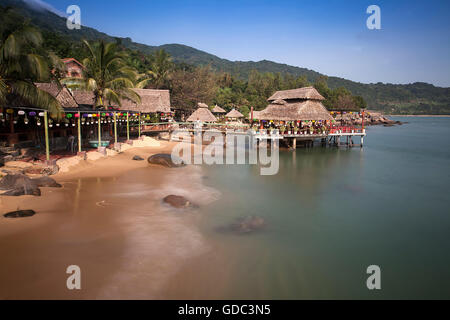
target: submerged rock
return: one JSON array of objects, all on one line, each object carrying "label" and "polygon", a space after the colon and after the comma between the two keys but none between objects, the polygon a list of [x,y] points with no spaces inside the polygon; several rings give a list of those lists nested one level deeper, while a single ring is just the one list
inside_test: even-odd
[{"label": "submerged rock", "polygon": [[237,234],[247,234],[259,231],[265,229],[267,225],[265,220],[261,217],[255,216],[249,216],[247,217],[239,218],[229,226],[217,229],[222,232],[229,232]]},{"label": "submerged rock", "polygon": [[149,163],[159,165],[170,168],[182,167],[186,165],[182,160],[182,159],[176,157],[172,157],[172,155],[168,154],[156,154],[154,155],[149,157],[148,160]]},{"label": "submerged rock", "polygon": [[28,195],[37,196],[41,196],[41,192],[39,188],[37,187],[17,187],[19,188],[12,189],[0,195],[7,196],[19,196]]},{"label": "submerged rock", "polygon": [[182,196],[174,195],[169,195],[163,199],[163,202],[175,208],[186,208],[191,207],[193,206],[191,202],[189,200]]},{"label": "submerged rock", "polygon": [[145,159],[140,156],[136,155],[132,158],[132,160],[137,161],[144,161]]},{"label": "submerged rock", "polygon": [[7,218],[17,218],[30,217],[36,214],[37,213],[33,210],[20,210],[12,212],[11,212],[4,214],[4,217]]}]

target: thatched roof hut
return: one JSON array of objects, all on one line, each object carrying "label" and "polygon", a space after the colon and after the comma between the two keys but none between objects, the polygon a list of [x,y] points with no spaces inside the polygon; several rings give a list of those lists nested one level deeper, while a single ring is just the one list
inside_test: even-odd
[{"label": "thatched roof hut", "polygon": [[[170,95],[169,90],[141,89],[133,89],[141,98],[141,103],[137,104],[132,101],[124,98],[121,102],[122,105],[120,109],[128,111],[132,111],[144,113],[155,113],[159,112],[163,113],[167,113],[171,111],[170,106]],[[74,90],[73,95],[76,101],[80,105],[93,105],[95,98],[93,92],[88,91]]]},{"label": "thatched roof hut", "polygon": [[261,120],[269,120],[292,121],[320,120],[325,121],[325,120],[330,121],[334,119],[320,101],[314,100],[307,100],[300,102],[288,103],[283,100],[278,100],[273,102],[265,109],[259,112],[255,118]]},{"label": "thatched roof hut", "polygon": [[216,104],[212,110],[212,113],[220,114],[221,113],[226,113],[226,111],[224,109],[217,105]]},{"label": "thatched roof hut", "polygon": [[78,106],[77,102],[76,101],[73,96],[67,88],[66,86],[59,86],[58,84],[54,83],[35,83],[36,87],[51,94],[60,104],[63,108],[77,108]]},{"label": "thatched roof hut", "polygon": [[228,118],[243,118],[244,116],[243,114],[238,111],[234,109],[230,111],[226,116]]},{"label": "thatched roof hut", "polygon": [[289,90],[278,91],[273,94],[268,100],[269,101],[283,100],[287,101],[292,100],[315,100],[322,101],[326,99],[313,87],[303,87],[305,88],[300,88]]},{"label": "thatched roof hut", "polygon": [[321,102],[324,99],[316,89],[312,87],[307,87],[290,90],[278,91],[268,99],[270,102],[269,106],[265,109],[259,112],[255,117],[254,113],[254,119],[263,120],[296,121],[316,120],[329,121],[334,119]]},{"label": "thatched roof hut", "polygon": [[212,114],[207,105],[203,103],[198,103],[199,107],[187,120],[187,122],[193,122],[197,121],[208,122],[216,122],[217,118]]}]

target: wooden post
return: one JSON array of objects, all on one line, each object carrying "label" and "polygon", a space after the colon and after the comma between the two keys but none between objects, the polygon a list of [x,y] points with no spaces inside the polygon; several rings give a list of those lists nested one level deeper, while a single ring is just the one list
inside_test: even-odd
[{"label": "wooden post", "polygon": [[139,123],[138,130],[138,135],[140,139],[141,136],[141,114],[139,111],[138,116]]},{"label": "wooden post", "polygon": [[293,149],[296,149],[297,147],[297,140],[294,136],[293,141]]},{"label": "wooden post", "polygon": [[48,113],[46,110],[44,113],[44,122],[45,134],[46,152],[46,160],[49,161],[50,161],[49,141],[48,126]]},{"label": "wooden post", "polygon": [[102,147],[101,146],[101,140],[102,142],[101,137],[101,115],[99,111],[98,116],[98,148]]},{"label": "wooden post", "polygon": [[127,141],[131,140],[130,139],[129,130],[129,112],[127,112]]},{"label": "wooden post", "polygon": [[78,152],[81,152],[81,146],[82,142],[81,135],[81,115],[79,111],[78,114],[78,124],[77,122],[78,128]]},{"label": "wooden post", "polygon": [[117,135],[117,116],[115,111],[114,113],[114,131],[115,141],[116,145],[118,141],[117,138],[118,140]]}]

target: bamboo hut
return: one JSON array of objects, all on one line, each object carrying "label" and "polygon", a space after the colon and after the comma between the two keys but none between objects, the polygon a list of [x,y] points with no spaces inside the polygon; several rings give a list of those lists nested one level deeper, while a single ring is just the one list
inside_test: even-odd
[{"label": "bamboo hut", "polygon": [[290,90],[278,91],[268,99],[270,103],[267,108],[261,111],[257,115],[257,120],[263,120],[288,121],[332,121],[333,117],[323,105],[321,101],[326,100],[315,88],[311,87]]},{"label": "bamboo hut", "polygon": [[187,122],[193,122],[197,121],[206,122],[215,122],[218,120],[217,119],[212,113],[207,105],[203,103],[198,103],[199,108],[195,111],[191,115],[187,120]]}]

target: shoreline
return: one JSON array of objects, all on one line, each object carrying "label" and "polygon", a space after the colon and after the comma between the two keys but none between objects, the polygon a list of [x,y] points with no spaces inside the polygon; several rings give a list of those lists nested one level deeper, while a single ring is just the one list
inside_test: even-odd
[{"label": "shoreline", "polygon": [[441,118],[446,118],[450,117],[450,115],[387,115],[385,116],[396,117],[434,117],[438,118],[443,117]]},{"label": "shoreline", "polygon": [[[161,141],[159,146],[140,148],[130,148],[122,153],[96,160],[88,160],[51,177],[64,186],[60,189],[42,188],[42,196],[0,197],[1,214],[18,209],[33,209],[38,213],[31,218],[12,219],[0,218],[0,253],[5,260],[0,266],[0,299],[145,299],[160,298],[165,286],[184,264],[192,258],[209,251],[210,247],[198,229],[198,216],[193,212],[176,210],[162,204],[162,197],[171,194],[178,194],[197,198],[201,206],[217,199],[217,194],[203,186],[201,168],[194,166],[172,169],[149,165],[146,159],[152,154],[170,152],[174,143]],[[80,292],[65,289],[66,278],[65,267],[73,264],[80,266],[86,285]],[[143,157],[145,161],[131,161],[134,154]],[[204,199],[204,193],[210,194],[209,198]]]}]

